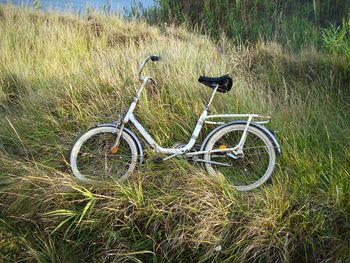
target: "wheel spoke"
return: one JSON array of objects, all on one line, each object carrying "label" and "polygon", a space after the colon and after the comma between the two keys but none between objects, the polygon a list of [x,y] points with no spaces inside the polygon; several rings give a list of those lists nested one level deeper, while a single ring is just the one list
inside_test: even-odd
[{"label": "wheel spoke", "polygon": [[[120,178],[132,170],[135,165],[136,157],[135,158],[136,151],[136,147],[131,139],[128,140],[127,137],[122,136],[117,150],[112,152],[116,139],[115,128],[111,127],[105,127],[101,128],[95,128],[96,132],[91,134],[90,136],[86,135],[86,137],[83,136],[77,141],[82,140],[81,146],[77,149],[77,153],[70,156],[76,157],[76,159],[73,158],[72,170],[77,177],[81,179],[82,178],[96,180],[103,180],[112,177],[116,179]],[[89,132],[85,133],[89,135]]]},{"label": "wheel spoke", "polygon": [[[263,178],[264,180],[270,176],[272,172],[271,167],[272,160],[271,157],[274,153],[275,150],[269,138],[260,131],[249,127],[247,135],[242,152],[242,156],[241,156],[232,152],[223,153],[204,154],[204,160],[208,161],[205,165],[209,173],[214,174],[221,173],[233,184],[241,189],[248,189],[256,187],[257,183]],[[232,125],[232,127],[227,127],[222,130],[217,132],[207,144],[206,151],[231,148],[236,147],[240,141],[246,125]],[[231,167],[216,165],[216,163],[228,163]]]}]

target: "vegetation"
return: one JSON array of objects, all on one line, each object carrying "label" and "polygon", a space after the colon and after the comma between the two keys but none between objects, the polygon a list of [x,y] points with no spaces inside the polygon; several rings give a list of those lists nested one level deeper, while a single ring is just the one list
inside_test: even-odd
[{"label": "vegetation", "polygon": [[165,23],[180,24],[184,24],[192,28],[198,28],[203,32],[207,33],[216,38],[220,37],[223,34],[237,43],[243,42],[250,43],[261,41],[276,41],[286,47],[295,50],[299,50],[303,47],[312,45],[317,47],[321,45],[320,33],[320,29],[333,24],[337,27],[342,24],[343,19],[348,19],[350,11],[350,1],[320,0],[307,1],[299,0],[250,0],[242,1],[238,0],[234,1],[226,0],[197,0],[191,1],[181,0],[177,1],[167,0],[158,0],[158,5],[147,10],[141,9],[139,15],[143,15],[151,22],[159,25]]},{"label": "vegetation", "polygon": [[[82,18],[17,8],[10,5],[0,5],[0,262],[34,261],[45,262],[236,262],[347,262],[350,257],[350,176],[349,172],[350,104],[348,62],[344,55],[346,51],[331,42],[324,41],[324,50],[303,47],[299,53],[291,53],[276,42],[258,42],[254,45],[234,45],[222,34],[215,43],[207,36],[188,32],[185,28],[172,26],[152,27],[141,21],[124,22],[118,17],[106,17],[93,14]],[[93,185],[83,184],[73,179],[67,161],[70,147],[78,135],[96,122],[109,121],[132,99],[139,61],[146,56],[155,53],[163,57],[162,62],[149,65],[146,70],[159,81],[159,89],[149,87],[142,99],[143,109],[136,114],[161,144],[170,145],[175,141],[186,141],[210,91],[195,82],[200,74],[216,76],[228,72],[235,78],[235,85],[230,93],[218,95],[214,101],[213,112],[246,112],[269,113],[274,117],[270,127],[275,130],[283,148],[283,152],[271,184],[249,193],[239,193],[222,178],[209,177],[199,166],[192,166],[181,160],[174,160],[158,165],[146,161],[126,184],[105,182]],[[325,31],[319,37],[329,40],[341,31],[336,28],[332,31]],[[340,42],[345,43],[346,33]]]},{"label": "vegetation", "polygon": [[331,53],[335,56],[333,57],[336,58],[339,56],[344,56],[347,61],[347,62],[350,66],[350,18],[347,22],[343,21],[342,26],[337,27],[333,25],[328,28],[325,28],[322,33],[322,38],[324,47]]}]

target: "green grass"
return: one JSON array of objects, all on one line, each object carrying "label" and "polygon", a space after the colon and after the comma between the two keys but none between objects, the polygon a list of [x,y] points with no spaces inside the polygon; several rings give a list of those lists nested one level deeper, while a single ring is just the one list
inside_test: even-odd
[{"label": "green grass", "polygon": [[237,0],[233,1],[223,0],[194,0],[190,1],[182,0],[175,1],[163,0],[159,0],[155,6],[147,8],[138,8],[135,6],[129,13],[129,17],[139,16],[143,17],[151,23],[162,25],[165,23],[170,23],[180,25],[185,25],[190,28],[197,28],[217,39],[222,35],[229,37],[231,41],[238,43],[253,44],[262,41],[276,41],[281,44],[286,48],[299,51],[303,48],[313,46],[319,49],[323,41],[320,36],[321,28],[327,28],[331,25],[340,25],[349,19],[350,5],[349,1],[342,1],[324,0],[320,1],[280,0],[263,0],[245,1]]},{"label": "green grass", "polygon": [[[215,45],[208,37],[169,26],[161,28],[151,27],[142,22],[124,22],[119,18],[94,15],[88,19],[16,8],[9,5],[0,5],[0,11],[0,261],[7,262],[27,261],[32,262],[224,262],[347,262],[350,257],[349,243],[350,234],[349,115],[350,103],[348,63],[341,55],[320,53],[311,48],[295,53],[287,52],[276,42],[258,43],[253,46],[234,46],[224,37]],[[137,116],[159,142],[165,145],[188,139],[210,91],[196,82],[199,75],[220,75],[228,72],[236,79],[231,93],[216,95],[212,112],[269,113],[274,117],[269,127],[276,130],[283,149],[272,183],[249,193],[239,193],[223,179],[207,176],[203,169],[175,159],[158,166],[148,162],[137,170],[130,181],[124,184],[105,182],[94,185],[83,184],[75,180],[71,174],[67,160],[70,148],[77,136],[97,122],[111,121],[117,112],[126,107],[132,98],[137,82],[138,63],[149,54],[159,54],[163,58],[161,62],[148,65],[146,70],[159,82],[159,89],[148,88],[141,99],[142,109],[137,111]]]}]

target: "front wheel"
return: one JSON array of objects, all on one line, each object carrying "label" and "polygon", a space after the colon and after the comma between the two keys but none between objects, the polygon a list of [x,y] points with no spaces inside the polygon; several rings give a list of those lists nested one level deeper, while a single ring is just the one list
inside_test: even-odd
[{"label": "front wheel", "polygon": [[[273,141],[265,132],[258,128],[253,126],[249,126],[245,143],[241,154],[235,154],[231,152],[224,152],[208,153],[204,155],[205,168],[210,175],[214,175],[221,174],[240,191],[248,191],[260,186],[269,180],[272,174],[276,164],[276,159],[277,155],[276,148]],[[206,151],[231,148],[237,146],[247,125],[243,124],[232,124],[221,129],[214,133],[207,143],[204,149]]]},{"label": "front wheel", "polygon": [[83,134],[76,142],[71,150],[70,159],[71,168],[74,176],[83,181],[90,180],[102,180],[111,179],[120,181],[126,179],[135,168],[138,157],[137,146],[131,137],[125,132],[123,132],[120,141],[119,147],[113,147],[119,130],[114,127],[110,127],[97,127],[90,130]]}]

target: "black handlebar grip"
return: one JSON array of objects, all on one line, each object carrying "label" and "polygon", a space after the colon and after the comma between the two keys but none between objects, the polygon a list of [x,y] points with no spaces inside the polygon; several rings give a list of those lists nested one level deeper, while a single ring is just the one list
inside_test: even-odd
[{"label": "black handlebar grip", "polygon": [[152,61],[159,61],[161,57],[160,56],[152,55],[151,58]]}]

